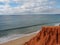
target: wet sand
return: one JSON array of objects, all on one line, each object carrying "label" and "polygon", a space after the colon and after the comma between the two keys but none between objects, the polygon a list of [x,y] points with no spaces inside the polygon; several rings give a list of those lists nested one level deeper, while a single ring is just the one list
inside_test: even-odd
[{"label": "wet sand", "polygon": [[27,36],[14,40],[1,44],[0,45],[24,45],[25,42],[29,41],[32,37],[36,36],[37,33],[34,33],[34,34]]}]

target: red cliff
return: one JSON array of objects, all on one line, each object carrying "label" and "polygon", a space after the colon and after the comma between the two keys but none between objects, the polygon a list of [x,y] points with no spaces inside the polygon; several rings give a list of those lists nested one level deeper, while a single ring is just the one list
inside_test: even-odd
[{"label": "red cliff", "polygon": [[46,27],[42,27],[41,31],[34,37],[23,45],[60,45],[60,26],[44,26]]}]

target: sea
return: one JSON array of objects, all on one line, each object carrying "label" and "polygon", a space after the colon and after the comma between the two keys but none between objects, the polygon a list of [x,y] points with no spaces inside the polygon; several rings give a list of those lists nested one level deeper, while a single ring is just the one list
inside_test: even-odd
[{"label": "sea", "polygon": [[44,26],[55,26],[60,24],[60,14],[29,14],[27,15],[0,15],[0,44],[3,43],[7,42],[8,41],[12,40],[25,36],[27,36],[34,33],[38,31],[40,31],[41,27]]}]

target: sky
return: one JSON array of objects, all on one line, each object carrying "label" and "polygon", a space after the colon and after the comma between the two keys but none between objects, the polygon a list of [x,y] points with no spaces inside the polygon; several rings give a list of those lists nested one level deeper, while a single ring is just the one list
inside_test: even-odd
[{"label": "sky", "polygon": [[60,14],[60,0],[0,0],[0,15],[14,15],[27,14],[46,14],[44,13],[51,14]]}]

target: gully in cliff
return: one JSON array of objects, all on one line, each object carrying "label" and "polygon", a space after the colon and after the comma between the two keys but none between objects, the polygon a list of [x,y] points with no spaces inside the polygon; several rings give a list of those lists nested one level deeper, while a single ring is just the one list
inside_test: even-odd
[{"label": "gully in cliff", "polygon": [[42,30],[34,37],[23,45],[60,45],[60,25],[58,26],[46,26],[42,27]]}]

